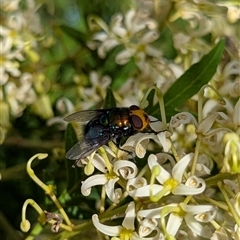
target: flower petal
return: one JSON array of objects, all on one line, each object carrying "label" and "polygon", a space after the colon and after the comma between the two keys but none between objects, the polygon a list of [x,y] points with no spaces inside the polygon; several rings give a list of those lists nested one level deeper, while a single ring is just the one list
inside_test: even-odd
[{"label": "flower petal", "polygon": [[179,204],[179,205],[185,212],[193,214],[197,214],[206,212],[211,211],[216,211],[216,207],[211,205],[189,205],[182,203]]},{"label": "flower petal", "polygon": [[126,191],[129,192],[133,191],[134,190],[142,187],[147,185],[147,180],[145,178],[141,177],[137,177],[137,178],[130,179],[127,183],[126,187]]},{"label": "flower petal", "polygon": [[92,217],[92,221],[94,226],[101,232],[106,235],[111,236],[119,236],[120,232],[124,229],[123,228],[122,226],[108,226],[100,223],[99,220],[97,213],[96,215],[95,213]]},{"label": "flower petal", "polygon": [[163,125],[161,121],[154,117],[149,115],[150,123],[149,123],[151,130],[152,128],[155,132],[159,132],[164,130],[163,127]]},{"label": "flower petal", "polygon": [[165,131],[163,132],[159,132],[161,133],[157,134],[157,136],[160,142],[163,147],[163,151],[166,152],[168,152],[169,151],[171,147],[171,143],[169,139],[167,139],[167,136],[169,136],[169,132]]},{"label": "flower petal", "polygon": [[187,112],[182,112],[180,113],[179,113],[172,117],[170,121],[169,127],[172,132],[173,130],[173,128],[177,128],[178,127],[182,124],[186,124],[193,123],[196,128],[198,125],[196,120],[193,115]]},{"label": "flower petal", "polygon": [[189,163],[192,159],[194,155],[193,153],[190,153],[186,155],[173,167],[172,172],[172,176],[177,182],[181,183],[182,181],[182,177],[185,170]]},{"label": "flower petal", "polygon": [[205,135],[210,129],[217,118],[218,117],[218,113],[216,112],[213,113],[204,118],[202,122],[199,125],[197,130],[198,132],[203,134]]},{"label": "flower petal", "polygon": [[140,240],[138,239],[145,240],[164,240],[165,238],[161,232],[160,232],[159,228],[157,228],[153,230],[156,231],[156,235],[154,236],[152,236],[153,234],[152,235],[151,233],[151,237],[140,237],[135,231],[134,233],[132,237],[131,236],[131,240]]},{"label": "flower petal", "polygon": [[117,64],[122,65],[126,64],[128,62],[135,52],[135,51],[124,50],[122,51],[116,55],[115,60]]},{"label": "flower petal", "polygon": [[177,214],[171,213],[168,220],[166,228],[168,234],[174,236],[175,236],[183,220],[184,219]]},{"label": "flower petal", "polygon": [[135,228],[134,224],[135,218],[135,206],[134,202],[130,202],[128,205],[128,206],[125,212],[126,214],[126,215],[122,223],[122,226],[127,229],[130,230],[134,230]]},{"label": "flower petal", "polygon": [[206,223],[212,221],[215,217],[217,212],[215,208],[215,211],[210,211],[203,213],[195,215],[194,218],[199,222]]},{"label": "flower petal", "polygon": [[[173,189],[172,188],[172,193],[175,195],[194,195],[202,193],[205,190],[206,186],[206,185],[203,179],[198,178],[194,176],[188,179],[185,185],[184,184],[180,184]],[[193,181],[193,177],[194,179],[194,184],[195,182],[196,187],[189,185],[188,181],[191,182]]]},{"label": "flower petal", "polygon": [[220,240],[218,239],[225,240],[229,240],[229,239],[226,229],[223,227],[219,227],[221,228],[216,229],[214,233],[213,232],[213,236],[209,239],[212,240]]},{"label": "flower petal", "polygon": [[93,40],[97,40],[103,42],[108,38],[108,35],[104,32],[98,32],[100,33],[96,33],[93,37]]},{"label": "flower petal", "polygon": [[111,179],[107,182],[105,186],[106,192],[107,195],[112,202],[117,203],[118,203],[122,195],[122,190],[120,188],[116,189],[115,188],[115,183],[119,180],[118,176],[117,178]]},{"label": "flower petal", "polygon": [[[156,184],[152,184],[154,185],[149,185],[138,188],[131,191],[128,191],[128,194],[133,197],[149,197],[150,195],[150,188],[152,192],[152,195],[155,195],[160,192],[163,188],[163,186]],[[168,194],[167,192],[166,194]]]},{"label": "flower petal", "polygon": [[210,175],[211,171],[210,169],[203,164],[197,163],[196,168],[196,175],[199,176],[203,176]]},{"label": "flower petal", "polygon": [[157,220],[153,218],[149,219],[151,218],[147,218],[142,221],[138,231],[140,237],[148,236],[150,234],[155,230],[158,224]]},{"label": "flower petal", "polygon": [[240,99],[239,99],[236,104],[233,111],[233,122],[235,126],[239,127],[240,125]]},{"label": "flower petal", "polygon": [[114,33],[120,37],[123,38],[127,36],[127,30],[124,28],[120,26],[114,26],[112,29],[113,33]]},{"label": "flower petal", "polygon": [[[153,30],[154,31],[149,31],[145,33],[140,41],[140,43],[145,45],[146,44],[153,42],[159,37],[159,33],[157,31]],[[157,50],[156,50],[157,52],[159,51]]]},{"label": "flower petal", "polygon": [[160,217],[160,212],[163,207],[157,207],[159,208],[150,209],[142,210],[138,211],[137,216],[140,217],[152,219],[160,218],[161,216]]},{"label": "flower petal", "polygon": [[131,31],[132,29],[133,19],[136,14],[135,10],[133,9],[131,9],[126,13],[124,22],[128,31]]},{"label": "flower petal", "polygon": [[91,187],[98,185],[105,185],[107,183],[107,179],[105,175],[103,174],[99,174],[92,176],[88,178],[83,182],[81,187],[81,191],[84,196],[88,196],[91,192]]},{"label": "flower petal", "polygon": [[213,234],[213,233],[210,228],[206,225],[204,226],[195,220],[194,219],[193,215],[187,214],[184,218],[188,226],[192,231],[194,233],[200,236],[204,237],[208,239],[210,239],[210,238]]},{"label": "flower petal", "polygon": [[160,51],[157,49],[151,46],[147,45],[145,48],[145,51],[147,55],[153,57],[160,58],[162,54],[161,51]]},{"label": "flower petal", "polygon": [[98,154],[96,154],[93,156],[92,163],[98,170],[99,170],[103,173],[106,173],[107,171],[106,164],[103,158],[103,157]]},{"label": "flower petal", "polygon": [[127,149],[127,147],[133,148],[133,149],[137,148],[137,145],[140,144],[141,144],[145,149],[148,143],[149,143],[149,139],[151,139],[156,135],[154,134],[139,133],[137,134],[136,134],[128,138],[124,145],[123,144],[122,148]]},{"label": "flower petal", "polygon": [[137,166],[132,162],[125,160],[119,160],[114,163],[114,169],[113,167],[114,172],[118,175],[120,175],[125,179],[131,179],[135,177],[136,177],[138,170]]},{"label": "flower petal", "polygon": [[150,154],[150,156],[148,158],[148,164],[151,171],[155,165],[156,166],[157,165],[160,169],[160,174],[157,176],[156,177],[159,182],[160,183],[162,184],[167,180],[171,178],[171,176],[162,166],[158,164],[156,155],[152,154]]}]

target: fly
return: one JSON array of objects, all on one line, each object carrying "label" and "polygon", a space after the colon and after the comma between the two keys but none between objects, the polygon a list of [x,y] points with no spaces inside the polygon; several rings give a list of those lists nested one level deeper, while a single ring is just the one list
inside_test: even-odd
[{"label": "fly", "polygon": [[122,138],[131,136],[145,129],[149,126],[150,120],[146,112],[137,106],[133,105],[128,108],[113,108],[109,109],[87,110],[76,112],[65,117],[64,120],[68,122],[80,122],[80,126],[82,130],[79,141],[66,153],[66,158],[70,160],[75,160],[77,164],[77,161],[84,158],[88,156],[100,147],[106,144],[110,141],[112,141],[119,147]]}]

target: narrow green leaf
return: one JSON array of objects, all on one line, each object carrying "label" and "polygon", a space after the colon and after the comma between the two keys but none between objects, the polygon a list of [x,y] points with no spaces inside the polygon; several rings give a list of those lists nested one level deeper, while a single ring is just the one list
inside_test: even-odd
[{"label": "narrow green leaf", "polygon": [[108,87],[107,92],[103,105],[103,108],[115,108],[116,106],[116,101],[115,99],[112,91],[110,87],[109,89]]},{"label": "narrow green leaf", "polygon": [[221,59],[224,48],[224,44],[225,44],[224,40],[220,40],[214,48],[197,63],[191,66],[167,91],[164,96],[165,106],[166,108],[175,109],[199,91],[203,85],[207,84],[211,79],[215,73],[218,65]]},{"label": "narrow green leaf", "polygon": [[65,148],[66,152],[78,141],[75,130],[72,125],[73,124],[68,124],[67,129],[65,135]]},{"label": "narrow green leaf", "polygon": [[86,44],[86,35],[81,32],[78,30],[74,28],[70,27],[66,25],[61,25],[60,28],[71,37],[81,43],[85,46]]},{"label": "narrow green leaf", "polygon": [[[164,97],[165,106],[167,118],[168,119],[177,113],[176,109],[200,90],[202,86],[208,83],[211,79],[215,73],[222,56],[225,44],[225,40],[220,40],[212,50],[206,55],[197,63],[193,65],[178,79],[175,82],[168,90],[165,94]],[[150,114],[156,117],[160,118],[159,108],[158,103]]]}]

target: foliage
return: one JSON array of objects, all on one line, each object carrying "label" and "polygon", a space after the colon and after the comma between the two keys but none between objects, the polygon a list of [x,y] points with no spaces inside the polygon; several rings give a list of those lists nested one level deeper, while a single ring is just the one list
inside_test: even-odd
[{"label": "foliage", "polygon": [[[132,0],[126,1],[78,1],[2,0],[1,4],[0,33],[0,89],[0,173],[1,239],[27,239],[33,238],[64,239],[83,239],[109,236],[113,239],[180,239],[182,234],[189,239],[220,239],[240,239],[239,193],[240,155],[240,83],[239,40],[240,4],[235,1],[136,1]],[[97,152],[79,162],[82,167],[72,167],[74,162],[66,159],[65,154],[77,141],[80,135],[77,123],[68,123],[62,119],[73,111],[103,108],[126,107],[137,105],[144,108],[151,120],[149,128],[156,132],[152,133],[144,131],[126,139],[120,150],[112,142],[99,148]]]}]

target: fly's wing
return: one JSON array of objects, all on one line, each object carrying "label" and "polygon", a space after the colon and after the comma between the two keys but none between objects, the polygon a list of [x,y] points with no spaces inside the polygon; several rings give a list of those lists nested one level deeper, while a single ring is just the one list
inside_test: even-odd
[{"label": "fly's wing", "polygon": [[88,156],[93,152],[103,145],[102,143],[95,141],[96,142],[88,141],[85,139],[83,139],[83,140],[76,143],[66,154],[66,158],[70,160],[77,160],[82,159]]},{"label": "fly's wing", "polygon": [[78,142],[67,152],[66,157],[67,159],[72,160],[77,160],[82,159],[88,156],[93,152],[103,145],[107,143],[110,139],[109,138],[109,134],[103,132],[102,129],[103,131],[102,127],[96,126],[91,129],[90,130],[86,135],[82,137],[82,139]]},{"label": "fly's wing", "polygon": [[64,118],[63,120],[69,122],[79,122],[78,126],[77,131],[78,138],[83,138],[84,132],[85,127],[88,122],[96,118],[101,115],[108,110],[106,109],[101,109],[97,110],[85,110],[76,112],[69,115]]},{"label": "fly's wing", "polygon": [[79,122],[83,124],[85,124],[96,117],[101,115],[106,112],[110,110],[108,109],[99,109],[97,110],[86,110],[73,113],[67,116],[62,120],[64,120],[68,122]]},{"label": "fly's wing", "polygon": [[104,127],[100,125],[91,126],[87,133],[84,133],[84,129],[86,124],[90,121],[99,117],[103,114],[108,112],[111,109],[100,109],[98,110],[88,110],[76,112],[65,117],[64,120],[68,122],[80,122],[79,130],[78,130],[80,138],[80,141],[75,144],[66,154],[66,158],[70,160],[77,160],[82,159],[88,156],[93,152],[103,145],[107,143],[110,139],[109,135]]}]

